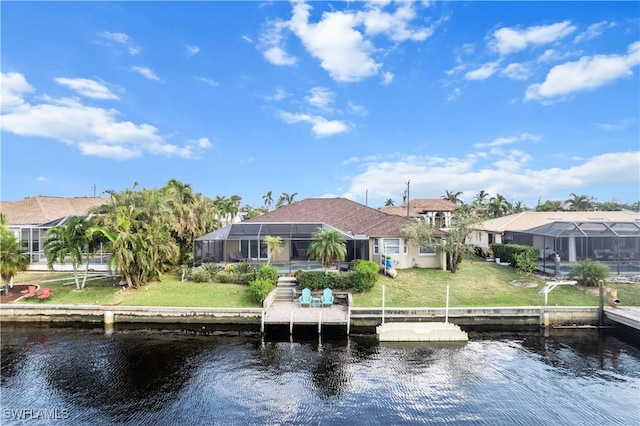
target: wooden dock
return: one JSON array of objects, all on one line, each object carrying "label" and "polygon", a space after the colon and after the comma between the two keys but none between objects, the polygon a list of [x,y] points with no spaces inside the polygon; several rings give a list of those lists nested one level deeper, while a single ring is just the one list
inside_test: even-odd
[{"label": "wooden dock", "polygon": [[604,311],[605,315],[608,319],[620,324],[640,330],[640,307],[604,307]]},{"label": "wooden dock", "polygon": [[380,342],[414,342],[418,341],[439,342],[468,341],[468,334],[460,329],[460,327],[454,324],[446,322],[423,322],[419,323],[403,322],[395,322],[391,323],[386,323],[382,324],[376,328],[376,333]]}]

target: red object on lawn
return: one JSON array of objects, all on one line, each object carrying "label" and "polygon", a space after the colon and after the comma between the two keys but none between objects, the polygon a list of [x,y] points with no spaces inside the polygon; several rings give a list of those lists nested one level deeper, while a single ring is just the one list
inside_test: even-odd
[{"label": "red object on lawn", "polygon": [[50,289],[49,287],[43,287],[41,293],[38,297],[40,299],[46,299],[50,297],[51,296]]}]

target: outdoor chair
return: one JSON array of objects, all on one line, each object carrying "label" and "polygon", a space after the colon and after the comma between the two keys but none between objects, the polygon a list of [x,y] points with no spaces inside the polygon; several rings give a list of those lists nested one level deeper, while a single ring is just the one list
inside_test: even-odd
[{"label": "outdoor chair", "polygon": [[36,295],[37,286],[33,285],[29,285],[28,288],[28,292],[24,294],[23,298],[28,298],[35,297]]},{"label": "outdoor chair", "polygon": [[300,297],[299,298],[299,303],[301,307],[304,306],[310,306],[312,301],[312,297],[311,292],[309,288],[304,288]]},{"label": "outdoor chair", "polygon": [[51,294],[50,288],[48,287],[43,287],[40,295],[37,296],[39,300],[42,300],[50,298]]},{"label": "outdoor chair", "polygon": [[242,252],[238,251],[237,252],[233,252],[229,255],[232,261],[241,262],[245,260],[247,260],[243,257]]},{"label": "outdoor chair", "polygon": [[329,306],[333,305],[334,301],[334,297],[332,293],[332,290],[326,287],[321,298],[322,307],[323,306]]}]

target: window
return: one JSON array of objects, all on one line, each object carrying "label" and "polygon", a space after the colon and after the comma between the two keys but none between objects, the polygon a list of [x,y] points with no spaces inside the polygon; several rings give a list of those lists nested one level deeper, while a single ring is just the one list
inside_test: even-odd
[{"label": "window", "polygon": [[403,250],[404,254],[408,254],[408,242],[405,238],[405,240],[403,240]]},{"label": "window", "polygon": [[435,251],[432,246],[427,247],[423,246],[420,246],[419,249],[419,255],[423,256],[432,255],[432,256],[435,255]]},{"label": "window", "polygon": [[378,238],[374,238],[373,242],[374,246],[373,251],[375,255],[378,255],[379,253],[379,240]]},{"label": "window", "polygon": [[391,239],[383,239],[383,253],[386,254],[400,254],[400,239],[398,238],[393,238]]}]

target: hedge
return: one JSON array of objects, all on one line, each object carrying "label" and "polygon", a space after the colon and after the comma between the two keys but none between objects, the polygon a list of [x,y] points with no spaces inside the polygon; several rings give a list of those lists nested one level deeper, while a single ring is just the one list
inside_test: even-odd
[{"label": "hedge", "polygon": [[529,258],[537,261],[539,255],[538,250],[534,247],[526,245],[493,243],[490,246],[496,258],[500,258],[501,262],[509,262],[512,266],[516,266],[516,255],[520,255],[523,254]]}]

